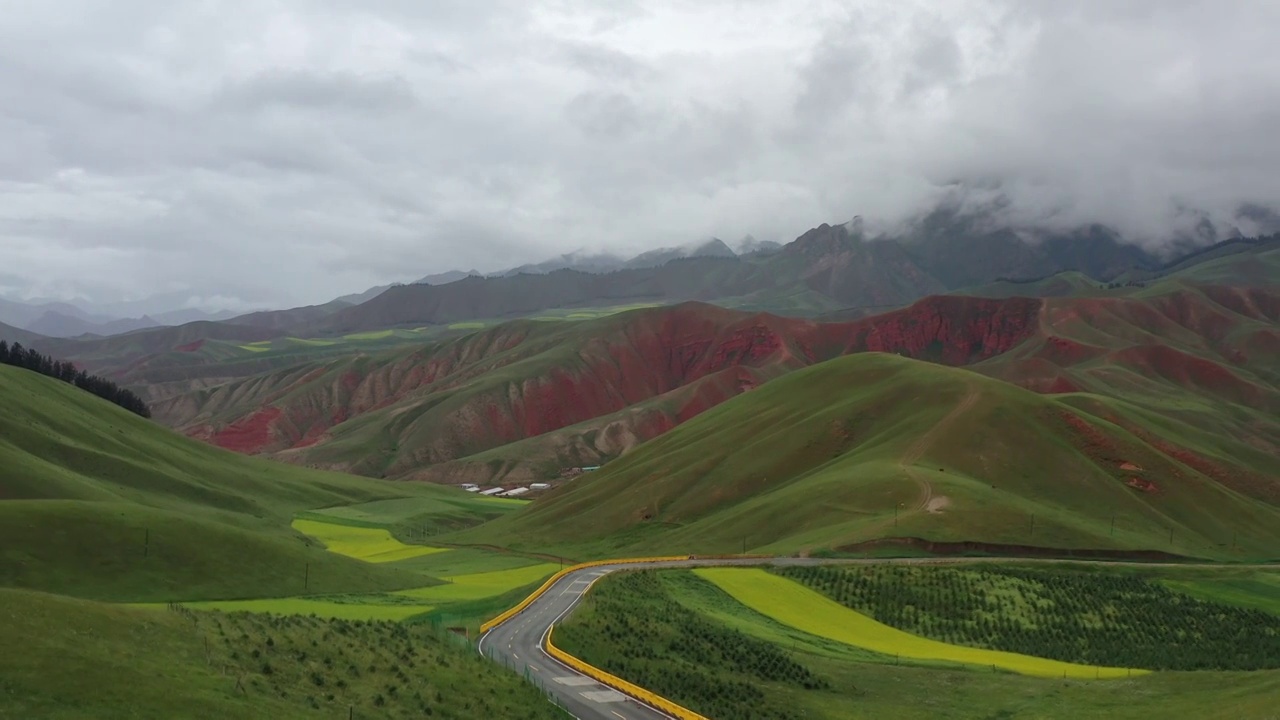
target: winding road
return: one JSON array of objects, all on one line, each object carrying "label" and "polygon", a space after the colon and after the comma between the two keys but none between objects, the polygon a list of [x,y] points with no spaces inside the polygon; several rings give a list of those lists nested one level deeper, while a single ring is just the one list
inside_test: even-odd
[{"label": "winding road", "polygon": [[569,573],[558,581],[523,611],[481,637],[478,648],[481,654],[521,674],[546,692],[560,706],[580,720],[656,720],[672,717],[573,670],[551,657],[545,650],[545,641],[551,627],[568,614],[598,578],[618,570],[774,564],[817,564],[818,559],[781,558],[773,559],[728,559],[686,560],[593,566]]}]

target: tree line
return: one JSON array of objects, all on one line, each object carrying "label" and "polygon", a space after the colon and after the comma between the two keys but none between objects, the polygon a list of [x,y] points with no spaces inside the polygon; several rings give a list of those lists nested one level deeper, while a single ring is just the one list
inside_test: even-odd
[{"label": "tree line", "polygon": [[151,418],[150,410],[144,401],[134,393],[106,379],[77,369],[71,362],[56,360],[31,348],[26,348],[16,342],[11,345],[4,341],[0,341],[0,363],[33,371],[49,377],[63,381],[117,405],[144,418]]}]

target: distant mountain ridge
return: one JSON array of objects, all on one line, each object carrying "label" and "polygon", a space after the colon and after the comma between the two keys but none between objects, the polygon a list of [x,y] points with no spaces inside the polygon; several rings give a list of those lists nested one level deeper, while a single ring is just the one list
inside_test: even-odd
[{"label": "distant mountain ridge", "polygon": [[[71,338],[86,335],[105,337],[158,327],[179,325],[200,321],[221,321],[232,317],[236,314],[226,310],[213,312],[192,308],[184,308],[128,317],[106,313],[89,313],[73,303],[63,302],[45,302],[29,303],[0,299],[0,323],[25,329],[42,337]],[[142,303],[116,303],[115,307],[133,307]]]},{"label": "distant mountain ridge", "polygon": [[[666,250],[640,255],[626,266],[604,272],[601,256],[566,257],[499,277],[470,277],[443,286],[411,285],[392,288],[365,303],[341,310],[297,330],[315,335],[338,334],[381,328],[516,317],[551,308],[650,302],[667,303],[691,300],[736,304],[773,310],[779,298],[804,296],[806,305],[820,311],[860,307],[874,309],[906,305],[922,297],[990,282],[1001,277],[1033,276],[1076,268],[1106,278],[1133,269],[1155,269],[1161,260],[1099,228],[1047,236],[1032,244],[1009,230],[985,231],[966,218],[938,215],[902,238],[866,237],[856,222],[815,227],[778,250],[739,255],[720,240],[712,240],[674,255]],[[579,268],[545,269],[574,261]]]},{"label": "distant mountain ridge", "polygon": [[112,320],[100,323],[89,322],[80,318],[52,311],[48,311],[26,326],[28,330],[48,337],[71,338],[87,335],[94,336],[112,336],[161,326],[165,324],[147,316],[141,318]]}]

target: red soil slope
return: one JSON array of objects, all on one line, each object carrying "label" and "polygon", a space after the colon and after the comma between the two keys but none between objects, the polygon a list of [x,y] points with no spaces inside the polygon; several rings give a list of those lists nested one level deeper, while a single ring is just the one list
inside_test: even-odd
[{"label": "red soil slope", "polygon": [[[379,358],[357,357],[260,376],[174,399],[155,408],[161,419],[223,446],[247,452],[272,453],[290,461],[400,477],[422,477],[427,466],[456,468],[455,461],[519,442],[521,458],[537,456],[545,463],[596,464],[785,372],[853,352],[890,352],[952,365],[977,364],[980,371],[1042,393],[1093,392],[1112,394],[1119,369],[1150,383],[1167,383],[1206,396],[1268,413],[1280,397],[1264,378],[1275,356],[1280,296],[1266,290],[1197,288],[1151,298],[990,299],[950,296],[929,297],[903,310],[851,322],[831,323],[738,312],[698,303],[650,309],[582,323],[512,322],[450,342]],[[1250,442],[1260,449],[1267,440],[1259,434]],[[484,463],[519,462],[484,456]],[[451,477],[425,471],[435,481]]]},{"label": "red soil slope", "polygon": [[365,358],[252,379],[161,404],[159,416],[219,445],[247,452],[302,451],[289,454],[307,459],[307,448],[321,448],[331,437],[334,428],[349,419],[377,411],[402,434],[417,436],[403,450],[402,470],[456,458],[608,415],[697,383],[690,393],[670,396],[671,406],[631,430],[645,440],[783,372],[852,352],[891,352],[958,365],[1003,353],[1032,335],[1041,301],[1029,299],[999,300],[945,296],[929,298],[898,312],[846,323],[825,323],[761,314],[751,315],[693,302],[568,327],[516,322],[435,347],[375,362]]}]

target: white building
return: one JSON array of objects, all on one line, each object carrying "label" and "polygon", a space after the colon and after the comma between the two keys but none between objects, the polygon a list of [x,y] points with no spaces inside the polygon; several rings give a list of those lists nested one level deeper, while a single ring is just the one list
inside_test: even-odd
[{"label": "white building", "polygon": [[500,494],[505,492],[505,488],[499,487],[495,487],[480,492],[481,495],[492,496]]},{"label": "white building", "polygon": [[530,489],[535,491],[548,489],[551,487],[549,483],[532,483],[529,487]]},{"label": "white building", "polygon": [[501,494],[506,497],[513,497],[525,494],[530,491],[528,487],[518,487]]}]

